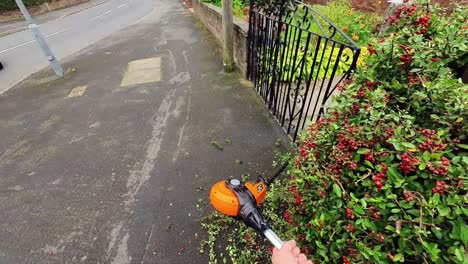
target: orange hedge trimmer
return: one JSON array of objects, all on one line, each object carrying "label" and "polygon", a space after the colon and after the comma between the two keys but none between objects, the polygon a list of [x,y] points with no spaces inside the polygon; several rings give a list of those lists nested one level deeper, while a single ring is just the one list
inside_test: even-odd
[{"label": "orange hedge trimmer", "polygon": [[289,165],[285,163],[275,171],[267,183],[261,175],[255,184],[248,182],[244,184],[244,183],[237,179],[231,179],[218,182],[212,188],[210,192],[210,201],[215,209],[222,213],[233,217],[244,222],[248,226],[253,228],[259,233],[266,237],[276,248],[280,249],[284,242],[271,230],[270,226],[259,210],[258,205],[259,207],[266,195],[268,185]]}]

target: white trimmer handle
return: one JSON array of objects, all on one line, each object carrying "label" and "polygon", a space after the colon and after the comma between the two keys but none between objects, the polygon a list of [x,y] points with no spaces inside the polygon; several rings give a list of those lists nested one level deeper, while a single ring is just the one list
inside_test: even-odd
[{"label": "white trimmer handle", "polygon": [[270,241],[272,245],[278,249],[282,249],[281,248],[284,242],[270,229],[268,229],[264,231],[264,236]]}]

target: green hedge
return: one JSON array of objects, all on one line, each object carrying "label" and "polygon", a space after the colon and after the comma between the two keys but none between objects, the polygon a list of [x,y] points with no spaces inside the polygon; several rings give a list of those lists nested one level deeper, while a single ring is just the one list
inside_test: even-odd
[{"label": "green hedge", "polygon": [[[16,4],[15,0],[0,0],[0,12],[7,11],[15,10],[18,9]],[[52,2],[57,0],[23,0],[23,1],[26,6],[27,7],[31,7],[38,6],[46,2]]]}]

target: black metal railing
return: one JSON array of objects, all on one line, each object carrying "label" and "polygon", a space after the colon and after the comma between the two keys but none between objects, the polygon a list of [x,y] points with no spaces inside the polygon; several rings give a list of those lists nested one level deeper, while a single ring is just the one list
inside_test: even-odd
[{"label": "black metal railing", "polygon": [[284,0],[257,1],[251,0],[249,16],[248,63],[247,76],[254,84],[256,90],[272,113],[295,142],[299,131],[303,130],[308,120],[315,121],[325,113],[326,102],[335,91],[337,84],[348,77],[355,68],[360,52],[359,46],[328,19],[300,1]]}]

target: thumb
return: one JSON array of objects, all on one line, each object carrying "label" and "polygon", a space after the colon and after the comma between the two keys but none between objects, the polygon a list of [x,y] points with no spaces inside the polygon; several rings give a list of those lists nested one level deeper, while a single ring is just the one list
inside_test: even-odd
[{"label": "thumb", "polygon": [[281,250],[285,250],[283,251],[289,252],[293,250],[296,246],[296,242],[294,240],[290,240],[290,241],[285,242],[282,246]]}]

